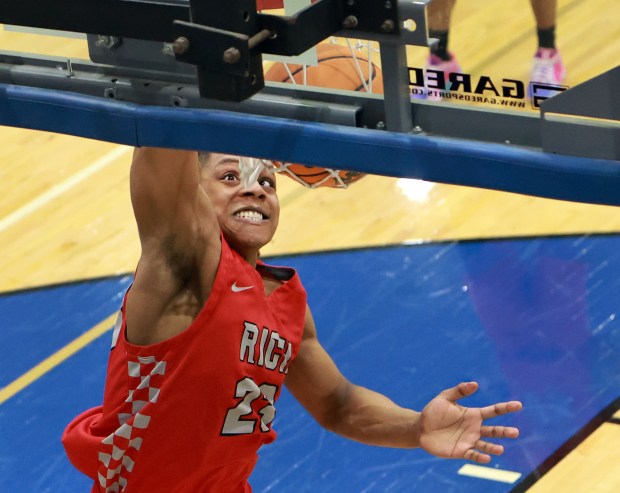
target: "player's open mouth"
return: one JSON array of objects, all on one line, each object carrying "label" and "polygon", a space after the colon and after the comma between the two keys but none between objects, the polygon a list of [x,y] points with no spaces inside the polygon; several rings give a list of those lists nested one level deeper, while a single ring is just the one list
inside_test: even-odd
[{"label": "player's open mouth", "polygon": [[242,210],[235,213],[234,216],[238,218],[248,220],[254,222],[259,222],[269,218],[259,211],[255,210],[251,210],[245,209],[247,210]]}]

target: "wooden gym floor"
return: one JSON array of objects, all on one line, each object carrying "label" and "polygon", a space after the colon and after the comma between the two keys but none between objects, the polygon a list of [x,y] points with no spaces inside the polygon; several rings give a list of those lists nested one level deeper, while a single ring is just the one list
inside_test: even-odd
[{"label": "wooden gym floor", "polygon": [[[130,148],[55,134],[0,127],[0,255],[0,292],[4,293],[133,272],[139,250],[128,194],[128,169],[131,156]],[[263,255],[274,255],[409,243],[501,238],[573,235],[586,237],[594,233],[620,233],[620,214],[616,208],[549,200],[479,189],[369,176],[345,190],[306,190],[284,177],[278,182],[282,211],[280,228],[272,243],[264,249]],[[527,0],[461,0],[454,11],[451,45],[466,72],[526,79],[535,44],[532,15]],[[572,86],[615,66],[620,58],[620,4],[614,0],[559,0],[557,41],[568,67],[567,85]],[[620,490],[620,426],[620,414],[600,426],[527,491],[535,492],[585,492],[610,493]],[[25,51],[77,58],[88,58],[83,41],[0,32],[1,50]],[[419,48],[410,52],[410,63],[421,66],[426,53]],[[16,396],[0,398],[0,419],[5,401]]]}]

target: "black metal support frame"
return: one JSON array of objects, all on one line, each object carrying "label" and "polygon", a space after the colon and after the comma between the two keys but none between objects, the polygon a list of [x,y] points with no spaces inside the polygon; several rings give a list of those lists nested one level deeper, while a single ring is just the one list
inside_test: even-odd
[{"label": "black metal support frame", "polygon": [[333,34],[349,35],[371,39],[397,38],[401,30],[397,1],[357,0],[318,0],[293,16],[277,16],[256,12],[256,0],[227,0],[225,7],[220,0],[153,0],[149,1],[133,0],[22,0],[0,6],[0,23],[101,35],[107,38],[111,48],[127,38],[171,43],[177,60],[196,65],[200,92],[203,97],[220,100],[239,101],[249,98],[264,88],[261,54],[298,55]]}]

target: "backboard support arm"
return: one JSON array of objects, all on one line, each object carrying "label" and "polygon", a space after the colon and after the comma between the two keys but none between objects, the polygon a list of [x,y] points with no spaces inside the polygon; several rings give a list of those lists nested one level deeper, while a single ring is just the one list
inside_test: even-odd
[{"label": "backboard support arm", "polygon": [[[0,23],[99,35],[108,39],[108,46],[112,49],[122,43],[123,38],[127,38],[170,43],[176,59],[196,66],[201,97],[231,101],[242,101],[259,92],[264,86],[261,54],[298,55],[332,35],[381,41],[390,40],[394,44],[427,44],[424,8],[427,1],[385,0],[318,0],[293,16],[278,16],[256,12],[256,0],[227,0],[226,7],[218,0],[170,0],[166,1],[102,0],[22,0],[6,4],[0,8]],[[401,4],[406,20],[425,32],[412,35],[399,14]]]}]

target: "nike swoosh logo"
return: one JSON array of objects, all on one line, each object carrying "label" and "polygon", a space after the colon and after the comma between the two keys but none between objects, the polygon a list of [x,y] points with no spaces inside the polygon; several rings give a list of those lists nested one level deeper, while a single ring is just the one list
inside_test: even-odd
[{"label": "nike swoosh logo", "polygon": [[255,286],[237,286],[237,284],[236,282],[231,286],[231,290],[236,293],[237,292],[241,292],[250,289],[251,289]]}]

